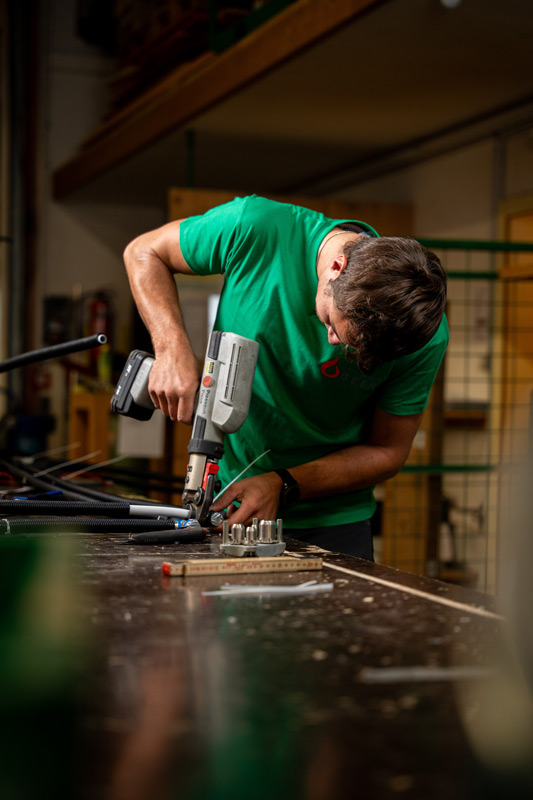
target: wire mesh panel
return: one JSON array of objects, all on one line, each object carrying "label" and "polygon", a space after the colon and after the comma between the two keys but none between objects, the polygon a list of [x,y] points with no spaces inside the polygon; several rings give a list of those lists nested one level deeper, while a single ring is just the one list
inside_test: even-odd
[{"label": "wire mesh panel", "polygon": [[381,534],[377,550],[382,563],[489,591],[495,590],[500,544],[510,501],[508,469],[526,461],[531,449],[531,401],[533,386],[533,279],[508,281],[501,277],[504,254],[526,253],[533,262],[533,245],[499,242],[420,240],[423,244],[438,253],[448,276],[448,316],[450,328],[450,343],[441,372],[433,388],[429,404],[406,466],[397,477],[382,487]]}]

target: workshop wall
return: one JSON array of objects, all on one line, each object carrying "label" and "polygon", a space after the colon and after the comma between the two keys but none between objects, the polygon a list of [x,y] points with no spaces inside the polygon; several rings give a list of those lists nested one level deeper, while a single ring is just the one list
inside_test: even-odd
[{"label": "workshop wall", "polygon": [[[89,45],[76,35],[76,3],[69,0],[54,0],[42,5],[43,22],[41,36],[41,105],[39,117],[39,144],[38,153],[40,174],[38,246],[37,270],[41,301],[35,310],[35,347],[41,346],[44,327],[44,307],[46,298],[71,298],[75,306],[74,336],[88,334],[90,306],[96,292],[104,292],[110,303],[113,320],[113,352],[123,352],[128,350],[131,319],[131,297],[122,261],[122,250],[134,236],[165,221],[165,205],[155,206],[139,202],[126,205],[104,195],[100,203],[81,193],[61,203],[53,202],[49,188],[52,171],[69,156],[98,125],[109,110],[108,77],[115,67],[114,60],[98,47]],[[49,447],[61,446],[66,439],[68,408],[66,401],[64,369],[54,364],[47,364],[43,369],[46,390],[57,425],[49,440]]]},{"label": "workshop wall", "polygon": [[43,35],[43,104],[41,116],[41,148],[43,180],[41,211],[40,262],[42,266],[41,282],[43,295],[69,293],[78,283],[86,294],[104,287],[113,295],[119,316],[129,307],[129,296],[121,259],[123,247],[139,232],[164,221],[164,209],[145,204],[125,205],[104,198],[100,203],[84,198],[83,193],[68,201],[58,204],[50,200],[49,179],[53,169],[80,145],[106,115],[109,103],[107,80],[114,67],[114,60],[97,48],[87,45],[76,35],[75,4],[69,0],[53,0]]},{"label": "workshop wall", "polygon": [[[497,478],[489,470],[498,458],[500,442],[499,411],[502,403],[500,338],[502,289],[496,280],[479,280],[474,273],[487,272],[496,278],[504,257],[496,253],[443,249],[439,254],[449,273],[472,274],[472,278],[450,279],[448,289],[451,336],[445,368],[442,462],[447,467],[464,464],[465,472],[446,472],[442,478],[443,514],[440,541],[440,564],[455,563],[455,579],[474,582],[478,587],[491,591],[495,588],[503,509],[498,506],[501,492]],[[532,192],[533,188],[533,127],[464,146],[346,189],[342,194],[343,199],[412,203],[415,234],[420,237],[471,240],[491,240],[502,238],[501,212],[506,201]]]},{"label": "workshop wall", "polygon": [[496,148],[495,143],[489,139],[402,169],[387,175],[345,189],[340,195],[344,200],[359,201],[363,198],[382,203],[388,197],[388,202],[411,203],[414,209],[414,232],[415,236],[457,238],[490,238],[494,231],[493,170]]},{"label": "workshop wall", "polygon": [[505,155],[504,186],[504,198],[533,193],[533,126],[512,135],[506,138]]}]

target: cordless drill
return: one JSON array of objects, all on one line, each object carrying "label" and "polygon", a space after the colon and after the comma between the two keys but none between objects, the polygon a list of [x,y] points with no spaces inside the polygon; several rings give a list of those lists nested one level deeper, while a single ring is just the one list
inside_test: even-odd
[{"label": "cordless drill", "polygon": [[[218,463],[224,452],[224,434],[233,433],[241,427],[248,414],[259,346],[256,342],[233,333],[214,331],[210,336],[200,384],[191,438],[188,447],[189,459],[182,498],[183,506],[190,511],[190,517],[198,520],[203,525],[213,524],[209,514],[217,484]],[[111,401],[111,407],[114,412],[140,420],[149,420],[155,408],[148,393],[148,381],[154,358],[152,354],[135,349],[129,355]]]}]

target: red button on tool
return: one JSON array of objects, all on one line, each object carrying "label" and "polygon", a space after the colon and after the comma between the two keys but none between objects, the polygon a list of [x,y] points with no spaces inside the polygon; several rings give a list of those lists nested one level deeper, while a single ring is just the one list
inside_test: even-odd
[{"label": "red button on tool", "polygon": [[219,464],[211,462],[207,462],[202,483],[202,487],[205,491],[206,487],[208,478],[210,474],[217,475],[219,468]]}]

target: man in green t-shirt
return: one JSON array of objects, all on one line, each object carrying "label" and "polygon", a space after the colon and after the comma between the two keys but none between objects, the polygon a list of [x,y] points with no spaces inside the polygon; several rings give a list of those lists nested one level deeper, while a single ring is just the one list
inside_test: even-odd
[{"label": "man in green t-shirt", "polygon": [[230,524],[282,517],[290,535],[332,550],[372,559],[370,521],[375,509],[372,487],[396,474],[406,459],[449,339],[445,315],[446,279],[438,258],[411,239],[381,237],[365,222],[329,219],[315,211],[254,196],[232,201],[200,216],[174,222],[136,238],[125,250],[125,262],[134,299],[151,336],[156,357],[148,385],[153,403],[172,419],[190,423],[201,372],[183,324],[174,273],[201,275],[224,273],[224,285],[214,328],[257,340],[260,345],[249,415],[241,430],[227,437],[219,472],[224,487],[252,463],[244,478],[233,483],[212,507],[217,510],[227,508]]}]

